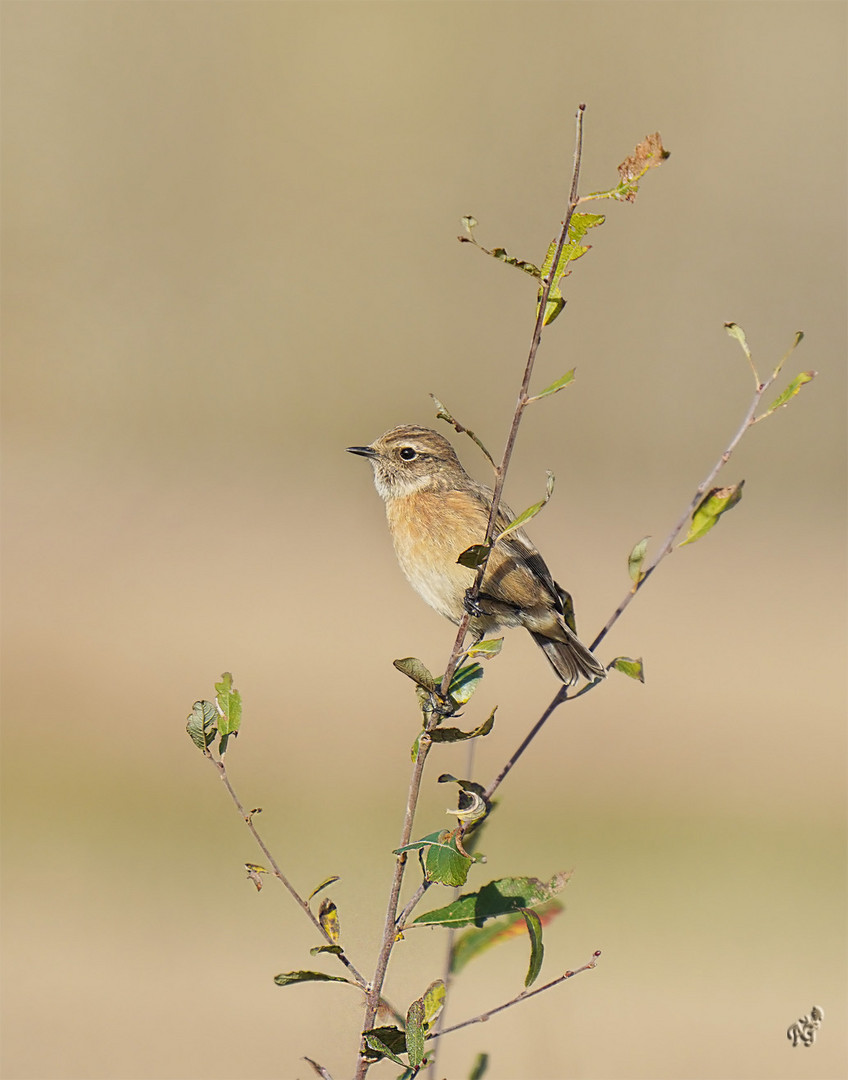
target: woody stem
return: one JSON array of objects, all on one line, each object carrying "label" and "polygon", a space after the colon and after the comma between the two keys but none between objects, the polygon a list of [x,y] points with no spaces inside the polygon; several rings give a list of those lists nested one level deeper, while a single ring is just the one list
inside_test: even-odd
[{"label": "woody stem", "polygon": [[[528,392],[544,324],[547,305],[574,211],[578,203],[578,190],[582,151],[584,104],[579,104],[576,115],[576,129],[572,176],[569,199],[548,276],[542,278],[535,324],[528,356],[511,425],[500,464],[496,469],[491,508],[483,546],[489,546],[495,533],[497,517],[507,473],[522,416],[529,401]],[[471,615],[466,611],[459,625],[452,653],[441,684],[441,692],[446,698],[451,679],[460,661]],[[488,560],[488,552],[477,570],[475,580],[468,594],[470,607],[478,596]]]}]

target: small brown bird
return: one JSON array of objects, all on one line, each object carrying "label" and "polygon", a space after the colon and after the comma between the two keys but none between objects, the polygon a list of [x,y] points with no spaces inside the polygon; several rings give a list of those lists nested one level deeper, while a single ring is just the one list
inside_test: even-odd
[{"label": "small brown bird", "polygon": [[[469,477],[450,443],[433,429],[402,425],[387,432],[369,446],[350,446],[347,451],[369,458],[374,470],[375,487],[385,502],[387,518],[398,561],[411,584],[429,605],[457,625],[465,613],[466,592],[473,582],[475,571],[456,562],[463,551],[484,540],[493,492]],[[582,676],[589,680],[606,675],[603,667],[565,621],[571,598],[554,582],[546,563],[520,527],[498,541],[491,552],[477,602],[479,610],[470,620],[469,630],[479,638],[502,627],[523,626],[529,631],[563,682],[570,686]],[[496,534],[513,520],[513,513],[501,502],[498,513]]]}]

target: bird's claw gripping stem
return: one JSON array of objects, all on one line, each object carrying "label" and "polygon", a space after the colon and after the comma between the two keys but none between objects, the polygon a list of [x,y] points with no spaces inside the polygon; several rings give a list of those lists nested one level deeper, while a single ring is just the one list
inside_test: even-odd
[{"label": "bird's claw gripping stem", "polygon": [[465,593],[464,598],[464,607],[466,612],[472,617],[479,617],[485,614],[479,603],[478,598],[473,592],[473,588],[468,588]]}]

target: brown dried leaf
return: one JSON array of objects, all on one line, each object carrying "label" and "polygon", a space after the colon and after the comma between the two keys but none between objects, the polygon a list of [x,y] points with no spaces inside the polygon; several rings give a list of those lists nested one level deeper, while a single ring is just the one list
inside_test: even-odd
[{"label": "brown dried leaf", "polygon": [[[620,179],[623,184],[631,184],[638,180],[651,168],[658,166],[669,157],[669,152],[664,149],[660,134],[657,132],[648,136],[636,146],[634,153],[623,161],[618,168]],[[626,201],[634,202],[636,195],[636,186],[622,194],[622,198]]]}]

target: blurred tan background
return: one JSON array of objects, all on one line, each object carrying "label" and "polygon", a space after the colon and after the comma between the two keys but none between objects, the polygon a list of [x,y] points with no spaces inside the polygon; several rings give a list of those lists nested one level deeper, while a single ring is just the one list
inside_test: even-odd
[{"label": "blurred tan background", "polygon": [[[619,678],[557,715],[502,789],[502,807],[483,845],[490,862],[474,880],[575,868],[563,917],[547,931],[547,978],[605,951],[597,971],[445,1041],[439,1075],[463,1078],[479,1049],[492,1053],[489,1078],[833,1078],[846,1076],[845,993],[845,5],[830,3],[4,3],[4,501],[4,1078],[285,1078],[309,1075],[305,1053],[342,1078],[351,1072],[359,1003],[347,986],[274,987],[276,972],[310,966],[311,928],[273,881],[257,896],[240,864],[260,858],[213,773],[184,735],[185,714],[227,669],[246,698],[243,734],[229,756],[231,776],[292,879],[305,892],[333,872],[345,941],[356,964],[370,970],[402,815],[417,714],[413,694],[390,660],[411,654],[440,669],[454,632],[416,598],[397,571],[367,464],[341,452],[401,422],[435,424],[429,391],[500,451],[532,329],[534,287],[521,275],[456,242],[461,214],[477,215],[481,242],[539,261],[564,209],[576,103],[588,102],[583,191],[612,185],[617,163],[657,128],[673,155],[630,207],[614,205],[570,282],[568,309],[543,340],[536,387],[577,365],[577,384],[527,414],[506,496],[518,508],[540,497],[546,467],[558,475],[556,498],[530,530],[557,576],[574,594],[582,636],[592,638],[627,590],[626,553],[645,533],[661,540],[746,412],[752,377],[722,322],[740,321],[765,372],[801,328],[808,334],[786,369],[821,372],[794,403],[748,435],[724,476],[747,481],[743,503],[702,543],[674,554],[614,630],[600,655],[644,655],[647,685]],[[527,635],[510,635],[467,719],[500,705],[495,732],[479,746],[477,778],[488,781],[557,689]],[[522,988],[528,946],[517,940],[466,969],[450,1007],[452,1021],[494,1006]],[[404,1005],[441,971],[442,937],[410,934],[391,969],[390,996]],[[415,832],[447,822],[437,772],[464,773],[464,751],[443,750],[433,765]],[[816,1003],[826,1014],[816,1046],[792,1050],[784,1030]],[[485,479],[485,463],[468,442],[457,444],[469,468]]]}]

